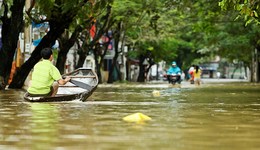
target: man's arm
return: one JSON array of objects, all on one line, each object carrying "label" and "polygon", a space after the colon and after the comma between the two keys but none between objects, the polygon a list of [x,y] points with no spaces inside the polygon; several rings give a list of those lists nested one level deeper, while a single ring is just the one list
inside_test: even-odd
[{"label": "man's arm", "polygon": [[62,79],[62,78],[57,81],[60,85],[64,85],[72,79],[69,77],[64,78],[66,79]]}]

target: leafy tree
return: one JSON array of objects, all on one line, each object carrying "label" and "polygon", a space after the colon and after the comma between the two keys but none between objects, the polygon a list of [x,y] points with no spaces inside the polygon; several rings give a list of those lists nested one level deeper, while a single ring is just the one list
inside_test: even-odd
[{"label": "leafy tree", "polygon": [[[145,73],[149,71],[150,66],[159,61],[164,60],[169,63],[175,60],[182,66],[184,63],[184,67],[189,66],[193,58],[198,57],[196,52],[194,50],[194,44],[192,41],[192,37],[195,35],[192,35],[192,22],[187,21],[188,14],[182,6],[184,6],[184,3],[174,1],[174,3],[167,1],[157,1],[157,3],[153,5],[152,9],[149,9],[150,14],[145,18],[143,20],[149,23],[142,23],[142,25],[137,26],[136,30],[132,29],[130,34],[128,34],[130,41],[138,41],[132,43],[139,43],[134,45],[135,47],[135,51],[129,53],[136,53],[135,56],[139,57],[139,66],[141,69],[138,79],[139,82],[143,82]],[[143,67],[142,63],[146,58],[151,62],[145,71],[142,71]],[[191,4],[187,1],[186,5]]]},{"label": "leafy tree", "polygon": [[[147,26],[147,18],[146,21],[144,17],[148,15],[146,11],[150,9],[151,4],[154,2],[150,2],[141,0],[128,1],[130,0],[115,0],[112,6],[112,19],[114,23],[112,27],[109,29],[112,31],[115,45],[115,55],[114,55],[111,67],[109,71],[109,76],[108,83],[113,83],[114,79],[114,72],[118,72],[117,73],[119,77],[121,76],[118,70],[120,70],[116,67],[118,66],[117,61],[119,54],[123,52],[124,45],[132,42],[131,37],[128,36],[129,31],[133,31],[141,29],[140,25],[145,25]],[[136,35],[133,40],[137,42]],[[118,43],[122,43],[123,44],[119,47]],[[144,23],[144,19],[146,22],[146,23]]]},{"label": "leafy tree", "polygon": [[[95,27],[95,33],[93,38],[91,40],[91,37],[89,35],[84,42],[84,47],[81,49],[84,50],[85,48],[85,51],[80,51],[81,53],[80,59],[84,61],[88,52],[94,54],[95,61],[97,74],[100,79],[102,78],[101,74],[101,70],[105,55],[106,55],[108,48],[110,42],[112,38],[109,32],[111,32],[109,30],[110,28],[114,23],[113,19],[111,19],[111,7],[110,3],[108,3],[102,13],[99,13],[99,15],[94,17],[96,21],[94,25]],[[99,41],[102,37],[109,40],[106,40],[100,43]],[[82,66],[83,64],[84,63],[79,63],[78,66]],[[102,80],[99,80],[100,83],[102,83]]]},{"label": "leafy tree", "polygon": [[[96,21],[99,16],[101,16],[100,12],[103,12],[104,6],[100,4],[104,3],[104,5],[109,3],[110,2],[105,3],[102,1],[91,1],[91,2],[80,10],[74,20],[77,20],[73,22],[70,25],[69,29],[64,32],[58,39],[59,41],[59,45],[60,49],[56,65],[62,74],[63,72],[64,74],[64,65],[66,61],[67,57],[66,57],[68,52],[72,46],[76,43],[80,43],[78,42],[81,41],[86,45],[86,43],[90,43],[91,42],[90,31],[92,26]],[[82,67],[83,64],[86,57],[87,50],[83,52],[84,51],[80,51],[84,49],[81,44],[77,44],[79,48],[79,50],[81,53],[80,58],[77,64],[76,68]],[[89,46],[84,46],[87,47]]]},{"label": "leafy tree", "polygon": [[[48,22],[50,27],[50,29],[46,35],[44,36],[39,44],[35,49],[31,55],[31,57],[22,65],[20,70],[18,70],[12,82],[9,86],[11,88],[21,88],[27,76],[35,64],[41,59],[40,52],[43,48],[48,47],[52,47],[57,39],[64,33],[65,29],[68,29],[70,25],[73,21],[76,21],[75,18],[78,13],[88,4],[89,4],[89,0],[67,0],[63,1],[55,0],[56,1],[48,0],[39,0],[32,4],[36,4],[36,2],[37,2],[37,10],[36,8],[33,14],[30,10],[32,10],[30,8],[28,12],[30,19],[37,23]],[[39,18],[39,16],[45,16],[45,18]],[[33,8],[34,6],[30,7]]]},{"label": "leafy tree", "polygon": [[[114,10],[113,12],[113,16],[117,22],[113,28],[116,32],[118,36],[117,38],[122,44],[120,49],[116,48],[115,56],[113,59],[113,64],[110,71],[109,78],[109,83],[112,83],[114,68],[116,68],[116,61],[119,53],[122,53],[124,45],[128,45],[134,49],[138,52],[140,70],[141,74],[140,75],[141,79],[140,82],[143,82],[145,72],[144,68],[142,64],[145,59],[145,50],[138,49],[134,46],[143,43],[147,40],[155,39],[157,35],[158,31],[157,21],[159,18],[158,11],[161,5],[161,2],[157,0],[153,1],[133,0],[135,1],[123,0],[125,1],[115,1],[113,5]],[[118,71],[120,69],[114,69]]]},{"label": "leafy tree", "polygon": [[[225,0],[219,1],[219,5],[225,12],[229,12],[230,10],[234,10],[239,12],[239,15],[237,15],[237,18],[242,18],[246,21],[245,24],[247,29],[247,33],[244,37],[243,39],[243,43],[247,42],[248,44],[249,42],[251,46],[250,51],[247,52],[247,54],[252,54],[254,55],[248,58],[251,58],[251,62],[253,62],[249,67],[251,70],[251,80],[257,82],[259,82],[260,76],[260,66],[259,68],[260,62],[259,55],[260,51],[259,38],[259,30],[257,25],[259,25],[259,17],[260,9],[259,7],[260,5],[258,0],[243,1],[235,0],[231,1]],[[249,25],[249,24],[254,22],[255,23],[250,26]],[[249,63],[250,59],[247,59],[248,64]],[[247,58],[244,55],[243,59]]]},{"label": "leafy tree", "polygon": [[259,24],[260,22],[259,13],[260,15],[260,5],[259,0],[243,0],[245,1],[237,0],[222,0],[219,2],[219,6],[223,9],[221,10],[235,10],[239,12],[241,14],[236,17],[242,17],[246,21],[246,25],[252,22],[256,22],[254,23]]},{"label": "leafy tree", "polygon": [[83,29],[80,25],[76,27],[70,37],[68,31],[66,31],[58,38],[59,44],[59,49],[60,49],[58,54],[57,63],[56,61],[56,66],[59,70],[62,75],[64,72],[64,67],[67,57],[67,55],[71,47],[76,43],[77,39],[80,34],[80,33]]}]

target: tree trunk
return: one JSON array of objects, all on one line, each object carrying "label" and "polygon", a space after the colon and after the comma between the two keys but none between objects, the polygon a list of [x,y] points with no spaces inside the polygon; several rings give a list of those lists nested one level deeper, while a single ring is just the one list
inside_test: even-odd
[{"label": "tree trunk", "polygon": [[100,64],[98,61],[98,56],[96,55],[94,55],[95,59],[94,57],[96,65],[96,70],[99,81],[100,85],[101,84],[104,82],[100,79],[102,79],[101,71],[102,65],[102,61]]},{"label": "tree trunk", "polygon": [[99,83],[100,83],[104,82],[101,80],[102,78],[101,70],[103,66],[104,58],[107,52],[109,44],[111,40],[111,38],[107,36],[109,40],[107,42],[103,43],[103,46],[101,46],[105,48],[102,51],[100,44],[99,46],[95,46],[94,53],[94,57],[96,65],[96,69],[97,75],[100,80],[99,79]]},{"label": "tree trunk", "polygon": [[109,75],[107,83],[113,83],[114,81],[114,70],[116,66],[117,61],[119,53],[119,45],[121,30],[121,23],[120,21],[117,25],[116,31],[114,33],[114,44],[115,56],[113,58],[111,68],[109,68]]},{"label": "tree trunk", "polygon": [[[22,88],[23,84],[31,70],[37,62],[41,59],[40,52],[43,48],[49,47],[53,47],[51,46],[54,45],[54,44],[58,36],[59,37],[63,32],[64,30],[63,28],[63,31],[61,29],[60,32],[52,30],[49,31],[46,36],[45,35],[39,44],[32,53],[30,58],[26,61],[16,73],[13,79],[13,80],[9,86],[9,88]],[[51,42],[52,44],[50,44]]]},{"label": "tree trunk", "polygon": [[146,57],[143,55],[142,54],[139,58],[139,73],[138,77],[137,82],[145,82],[145,72],[146,74],[145,67],[147,66],[143,65],[143,63]]},{"label": "tree trunk", "polygon": [[109,74],[107,83],[113,83],[114,81],[114,74],[113,76],[114,72],[114,71],[117,59],[118,55],[116,53],[115,56],[113,58],[111,66],[109,69]]},{"label": "tree trunk", "polygon": [[114,71],[116,68],[115,69],[116,65],[118,54],[115,54],[115,56],[113,58],[111,66],[109,69],[109,75],[107,83],[113,83],[114,81]]},{"label": "tree trunk", "polygon": [[251,76],[250,74],[251,78],[251,82],[259,82],[260,76],[260,70],[259,63],[260,65],[259,58],[259,52],[260,46],[257,46],[253,52],[252,51],[252,56],[251,71]]},{"label": "tree trunk", "polygon": [[253,63],[254,71],[254,80],[252,81],[257,82],[259,82],[260,76],[259,78],[260,74],[260,71],[259,62],[260,64],[259,59],[259,52],[260,46],[257,46],[254,53],[254,63],[253,61],[254,65]]},{"label": "tree trunk", "polygon": [[[8,12],[7,4],[3,3],[4,9],[4,15],[1,19],[2,23],[2,47],[0,50],[0,61],[1,59],[0,68],[0,89],[4,89],[7,84],[11,69],[14,55],[17,48],[17,44],[19,37],[19,33],[21,32],[23,25],[23,9],[25,4],[25,0],[14,0],[12,5],[10,9],[12,13]],[[10,18],[8,18],[8,14],[12,14]]]},{"label": "tree trunk", "polygon": [[128,57],[125,63],[126,68],[125,66],[126,74],[126,79],[124,80],[129,81],[130,81],[129,67],[129,66]]},{"label": "tree trunk", "polygon": [[158,68],[159,64],[157,62],[156,65],[156,80],[159,80],[159,66]]},{"label": "tree trunk", "polygon": [[82,49],[84,49],[83,45],[79,51],[78,50],[79,57],[76,67],[76,69],[82,67],[85,61],[87,54],[87,52]]},{"label": "tree trunk", "polygon": [[60,38],[60,42],[59,47],[60,45],[60,50],[59,52],[57,61],[56,66],[59,70],[61,74],[64,74],[64,67],[67,57],[67,55],[70,49],[75,43],[79,34],[82,30],[82,29],[84,29],[79,26],[77,26],[69,39],[67,38],[68,36],[68,32],[63,33],[66,34]]},{"label": "tree trunk", "polygon": [[238,65],[235,65],[235,67],[231,75],[231,79],[235,78],[234,77],[234,75],[236,71],[239,67]]}]

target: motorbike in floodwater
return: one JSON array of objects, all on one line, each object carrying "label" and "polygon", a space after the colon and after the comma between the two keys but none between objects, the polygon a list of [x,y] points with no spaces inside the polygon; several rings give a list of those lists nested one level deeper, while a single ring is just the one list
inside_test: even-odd
[{"label": "motorbike in floodwater", "polygon": [[181,79],[181,75],[177,74],[169,74],[171,75],[168,74],[164,75],[164,76],[168,82],[174,85],[177,83],[180,84],[182,80]]}]

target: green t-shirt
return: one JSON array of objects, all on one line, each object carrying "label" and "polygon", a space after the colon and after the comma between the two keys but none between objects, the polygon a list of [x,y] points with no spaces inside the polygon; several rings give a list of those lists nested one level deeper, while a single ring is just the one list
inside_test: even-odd
[{"label": "green t-shirt", "polygon": [[52,86],[53,82],[58,80],[61,79],[61,75],[59,71],[51,62],[51,61],[43,59],[43,60],[37,63],[34,67],[34,69],[32,75],[32,79],[30,85],[30,86],[27,91],[31,94],[48,94],[50,91],[50,87]]}]

